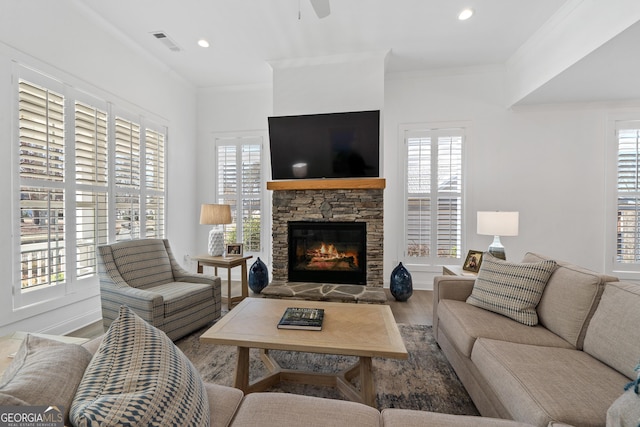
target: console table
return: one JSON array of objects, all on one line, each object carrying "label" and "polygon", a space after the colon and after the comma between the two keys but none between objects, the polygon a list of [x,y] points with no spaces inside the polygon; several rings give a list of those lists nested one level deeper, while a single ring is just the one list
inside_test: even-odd
[{"label": "console table", "polygon": [[[252,256],[218,256],[201,255],[195,256],[192,259],[197,261],[197,273],[203,274],[203,266],[210,266],[214,267],[214,275],[218,276],[218,268],[227,268],[227,294],[226,301],[228,309],[230,310],[234,304],[238,303],[248,296],[248,279],[247,260],[252,258]],[[231,269],[240,265],[242,269],[241,276],[241,296],[231,297]]]},{"label": "console table", "polygon": [[443,275],[465,276],[472,277],[477,277],[477,273],[469,271],[463,270],[462,266],[456,265],[445,265],[441,268],[443,268]]}]

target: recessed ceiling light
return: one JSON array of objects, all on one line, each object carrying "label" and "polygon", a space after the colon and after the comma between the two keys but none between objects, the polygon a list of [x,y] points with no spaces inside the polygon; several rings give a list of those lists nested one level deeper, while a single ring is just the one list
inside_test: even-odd
[{"label": "recessed ceiling light", "polygon": [[204,39],[201,39],[197,42],[200,47],[207,48],[210,46],[208,41]]},{"label": "recessed ceiling light", "polygon": [[460,20],[466,20],[470,18],[474,13],[473,9],[468,8],[463,10],[459,13],[458,18]]}]

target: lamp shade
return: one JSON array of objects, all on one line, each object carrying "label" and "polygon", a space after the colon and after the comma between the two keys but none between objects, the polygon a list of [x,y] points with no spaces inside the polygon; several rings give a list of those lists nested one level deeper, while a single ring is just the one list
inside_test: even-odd
[{"label": "lamp shade", "polygon": [[228,224],[232,223],[231,211],[229,205],[219,204],[201,204],[200,224],[216,225],[221,224]]},{"label": "lamp shade", "polygon": [[485,212],[477,211],[477,233],[481,235],[508,236],[517,236],[519,227],[519,212],[486,211]]}]

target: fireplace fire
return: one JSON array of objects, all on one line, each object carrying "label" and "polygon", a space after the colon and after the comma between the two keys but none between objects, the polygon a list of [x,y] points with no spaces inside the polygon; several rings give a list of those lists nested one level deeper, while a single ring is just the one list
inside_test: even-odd
[{"label": "fireplace fire", "polygon": [[316,282],[323,283],[366,284],[366,223],[360,222],[302,222],[289,222],[289,264],[288,279],[292,282]]}]

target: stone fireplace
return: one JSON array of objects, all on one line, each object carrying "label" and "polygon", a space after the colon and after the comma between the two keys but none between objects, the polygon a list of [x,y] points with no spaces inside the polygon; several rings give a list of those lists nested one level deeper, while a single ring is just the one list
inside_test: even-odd
[{"label": "stone fireplace", "polygon": [[[365,250],[363,256],[366,267],[363,272],[364,280],[358,278],[358,283],[371,287],[383,288],[383,192],[386,180],[379,178],[366,178],[362,179],[345,179],[278,181],[269,182],[266,189],[273,190],[273,226],[272,230],[273,246],[273,282],[290,282],[289,275],[289,247],[291,243],[289,233],[291,223],[334,223],[338,224],[363,223],[366,230]],[[349,255],[344,255],[344,261],[348,263]],[[310,281],[302,277],[299,281]],[[317,282],[323,282],[321,277]]]}]

